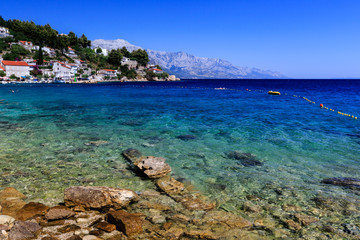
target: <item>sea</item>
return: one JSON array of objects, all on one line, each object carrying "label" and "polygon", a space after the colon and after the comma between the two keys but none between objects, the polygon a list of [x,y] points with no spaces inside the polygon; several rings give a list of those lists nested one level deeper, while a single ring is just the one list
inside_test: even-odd
[{"label": "sea", "polygon": [[[247,196],[256,196],[273,204],[294,204],[304,207],[314,205],[313,200],[316,196],[333,197],[360,200],[360,191],[321,183],[324,178],[341,177],[360,178],[360,80],[218,80],[184,80],[176,82],[143,82],[80,84],[5,84],[0,86],[0,187],[16,187],[32,200],[50,204],[61,202],[65,188],[75,185],[105,186],[127,188],[139,192],[155,187],[153,183],[138,176],[129,169],[129,164],[120,154],[127,148],[139,149],[146,156],[164,157],[172,169],[172,175],[217,202],[219,208],[234,212],[239,211]],[[254,159],[261,164],[244,164],[233,152]],[[267,91],[279,91],[281,95],[269,95]]]}]

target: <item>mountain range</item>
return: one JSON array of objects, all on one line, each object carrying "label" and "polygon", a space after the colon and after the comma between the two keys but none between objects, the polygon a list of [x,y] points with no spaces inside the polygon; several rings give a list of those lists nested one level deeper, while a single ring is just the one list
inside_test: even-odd
[{"label": "mountain range", "polygon": [[[225,78],[236,79],[257,79],[264,78],[268,79],[281,78],[286,78],[281,73],[268,70],[263,70],[256,68],[242,67],[236,66],[228,61],[220,59],[199,57],[183,52],[168,52],[146,49],[150,59],[150,63],[157,64],[163,68],[167,72],[181,78],[215,79],[221,79]],[[92,41],[92,48],[99,48],[110,50],[125,47],[130,51],[144,48],[134,45],[122,39],[112,40],[97,39],[97,40]]]}]

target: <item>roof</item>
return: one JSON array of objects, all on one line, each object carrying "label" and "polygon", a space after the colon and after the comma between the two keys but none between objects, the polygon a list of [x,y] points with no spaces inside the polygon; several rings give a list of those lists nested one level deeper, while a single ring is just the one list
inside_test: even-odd
[{"label": "roof", "polygon": [[115,72],[115,70],[109,69],[103,69],[103,71],[108,71]]},{"label": "roof", "polygon": [[22,61],[10,61],[4,60],[6,61],[2,61],[3,65],[14,66],[29,66],[26,62]]},{"label": "roof", "polygon": [[29,43],[30,44],[32,43],[29,41],[30,42],[26,41],[18,41],[21,42],[23,44]]},{"label": "roof", "polygon": [[5,70],[0,64],[0,70],[5,71]]},{"label": "roof", "polygon": [[150,71],[163,71],[161,70],[156,68],[154,69],[150,69]]}]

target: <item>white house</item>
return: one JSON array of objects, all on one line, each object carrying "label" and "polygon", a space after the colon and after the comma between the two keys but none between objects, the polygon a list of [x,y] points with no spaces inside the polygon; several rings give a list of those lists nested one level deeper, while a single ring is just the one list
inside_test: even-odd
[{"label": "white house", "polygon": [[2,67],[5,71],[6,72],[6,76],[8,77],[14,74],[16,76],[20,78],[20,77],[29,76],[30,74],[30,67],[26,62],[22,61],[7,61],[5,60],[1,62]]},{"label": "white house", "polygon": [[30,51],[32,50],[34,46],[32,42],[28,41],[20,41],[19,40],[18,45],[22,46],[26,49]]},{"label": "white house", "polygon": [[66,53],[67,56],[70,57],[77,57],[76,52],[75,54],[75,50],[70,47],[68,47],[68,49]]},{"label": "white house", "polygon": [[0,27],[0,38],[10,37],[14,37],[11,35],[10,34],[10,33],[8,29],[4,27]]},{"label": "white house", "polygon": [[64,63],[60,62],[57,62],[53,63],[53,73],[57,79],[58,78],[65,79],[69,79],[74,76],[72,73],[71,67]]},{"label": "white house", "polygon": [[123,57],[121,61],[121,65],[124,65],[122,66],[127,65],[128,67],[128,69],[136,69],[137,65],[137,61],[131,60],[129,58]]},{"label": "white house", "polygon": [[108,69],[103,69],[99,71],[98,70],[98,74],[103,76],[104,77],[115,77],[117,76],[117,72],[116,70]]},{"label": "white house", "polygon": [[154,73],[159,74],[163,73],[164,72],[160,69],[154,68],[152,68],[148,70]]}]

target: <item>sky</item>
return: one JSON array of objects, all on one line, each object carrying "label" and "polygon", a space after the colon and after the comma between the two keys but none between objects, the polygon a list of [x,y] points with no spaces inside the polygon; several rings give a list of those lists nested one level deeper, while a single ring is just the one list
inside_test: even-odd
[{"label": "sky", "polygon": [[221,58],[229,61],[238,66],[256,67],[265,70],[277,71],[291,78],[360,78],[360,1],[356,0],[192,0],[173,1],[157,0],[149,1],[137,0],[78,1],[74,0],[50,1],[5,1],[1,1],[0,14],[4,19],[17,19],[34,22],[41,25],[49,24],[60,33],[74,32],[79,36],[84,33],[90,40],[101,39],[124,39],[135,45],[148,49],[176,52],[183,51],[201,57]]}]

